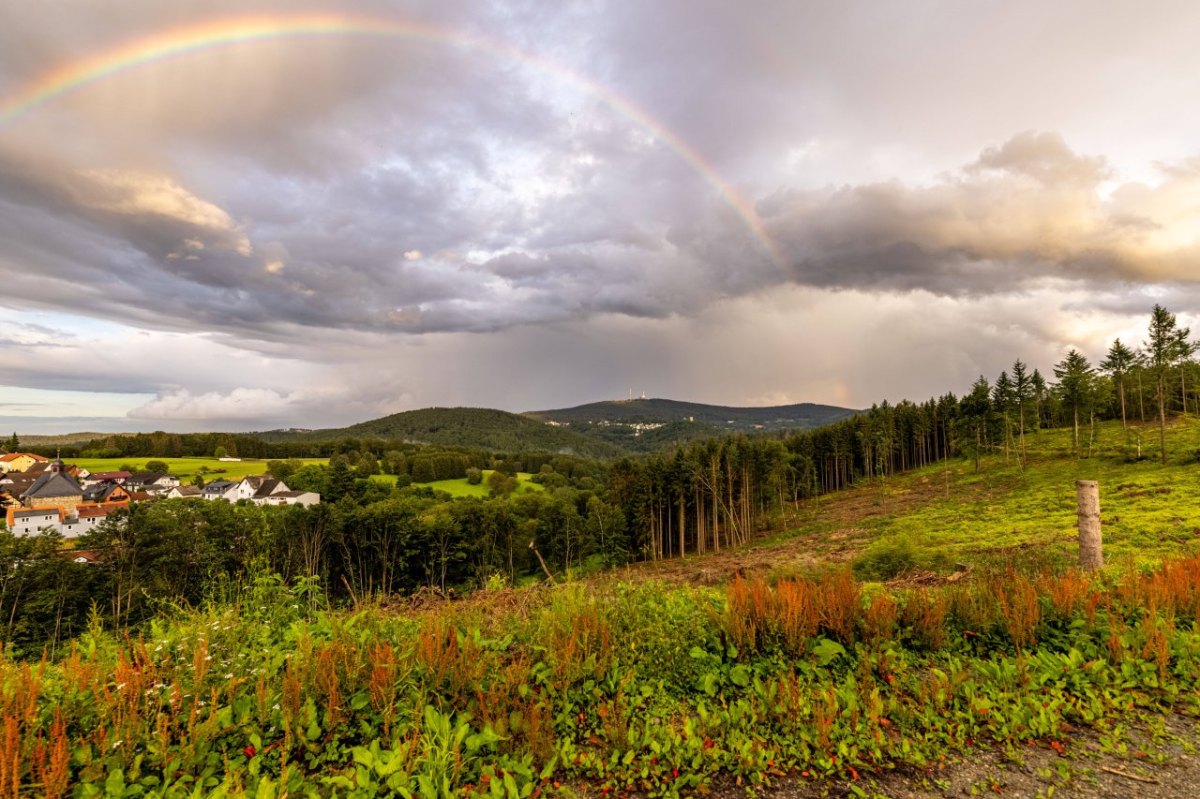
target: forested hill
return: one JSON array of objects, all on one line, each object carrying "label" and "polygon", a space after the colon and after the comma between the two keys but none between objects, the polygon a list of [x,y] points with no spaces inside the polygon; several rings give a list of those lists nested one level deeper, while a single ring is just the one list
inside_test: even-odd
[{"label": "forested hill", "polygon": [[810,403],[761,407],[744,407],[722,406],[662,399],[636,399],[625,401],[604,401],[563,409],[527,412],[525,416],[542,421],[551,421],[574,426],[608,424],[668,424],[674,422],[690,422],[708,425],[719,431],[736,431],[810,429],[841,420],[859,412],[851,409]]},{"label": "forested hill", "polygon": [[539,451],[564,453],[597,458],[617,457],[627,453],[621,447],[521,415],[493,409],[461,407],[457,408],[429,408],[399,413],[342,428],[294,432],[276,432],[255,434],[266,440],[297,440],[384,439],[447,447],[464,447],[504,452]]}]

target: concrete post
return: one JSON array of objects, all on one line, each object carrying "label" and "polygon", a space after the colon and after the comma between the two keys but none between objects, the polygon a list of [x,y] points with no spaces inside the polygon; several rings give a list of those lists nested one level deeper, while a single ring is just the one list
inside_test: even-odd
[{"label": "concrete post", "polygon": [[1079,539],[1080,553],[1080,567],[1086,571],[1093,571],[1103,567],[1102,538],[1098,482],[1093,480],[1080,480],[1076,482],[1077,492]]}]

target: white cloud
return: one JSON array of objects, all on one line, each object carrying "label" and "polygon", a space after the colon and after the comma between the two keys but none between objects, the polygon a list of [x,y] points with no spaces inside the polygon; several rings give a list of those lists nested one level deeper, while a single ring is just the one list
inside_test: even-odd
[{"label": "white cloud", "polygon": [[[162,217],[208,232],[220,243],[242,256],[248,256],[253,252],[250,241],[228,213],[216,205],[194,195],[168,176],[132,170],[102,169],[82,170],[83,180],[75,184],[79,201],[86,207],[123,215],[148,215]],[[182,240],[181,245],[187,250],[204,250],[205,242],[195,236]]]}]

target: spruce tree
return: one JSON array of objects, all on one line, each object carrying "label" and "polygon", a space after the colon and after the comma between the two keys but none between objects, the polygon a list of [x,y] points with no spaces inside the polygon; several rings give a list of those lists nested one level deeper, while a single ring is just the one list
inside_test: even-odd
[{"label": "spruce tree", "polygon": [[971,391],[962,398],[960,406],[961,420],[964,424],[968,425],[974,439],[973,455],[976,473],[978,471],[984,436],[991,410],[991,388],[986,378],[981,375],[973,385]]},{"label": "spruce tree", "polygon": [[992,397],[995,410],[1001,415],[1004,429],[1004,446],[1006,459],[1009,453],[1009,447],[1011,439],[1011,410],[1014,405],[1014,386],[1006,371],[1002,371],[994,384]]},{"label": "spruce tree", "polygon": [[1179,329],[1174,315],[1161,306],[1156,304],[1153,309],[1148,332],[1149,337],[1144,346],[1146,364],[1155,382],[1155,395],[1158,406],[1160,427],[1160,457],[1162,462],[1166,464],[1167,454],[1165,442],[1165,419],[1167,396],[1167,378],[1179,355]]},{"label": "spruce tree", "polygon": [[1112,344],[1105,359],[1100,362],[1100,370],[1111,376],[1117,389],[1120,405],[1123,429],[1127,429],[1125,379],[1136,362],[1136,356],[1133,350],[1122,343],[1118,337]]},{"label": "spruce tree", "polygon": [[1079,411],[1087,405],[1091,395],[1094,371],[1087,359],[1075,349],[1071,349],[1063,360],[1053,368],[1059,382],[1058,387],[1063,403],[1071,408],[1073,421],[1073,453],[1078,455],[1079,433]]},{"label": "spruce tree", "polygon": [[1045,400],[1048,388],[1045,380],[1036,367],[1030,377],[1031,390],[1034,404],[1034,420],[1035,430],[1040,430],[1042,423],[1042,407]]},{"label": "spruce tree", "polygon": [[1013,397],[1018,417],[1020,450],[1020,456],[1023,466],[1025,455],[1025,422],[1026,410],[1032,398],[1032,382],[1027,370],[1027,365],[1018,359],[1014,363],[1012,369],[1013,373],[1012,382]]}]

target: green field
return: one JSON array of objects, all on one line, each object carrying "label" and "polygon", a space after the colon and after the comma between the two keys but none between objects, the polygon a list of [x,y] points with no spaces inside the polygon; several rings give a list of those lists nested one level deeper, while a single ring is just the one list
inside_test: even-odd
[{"label": "green field", "polygon": [[[247,476],[264,474],[267,470],[267,459],[246,459],[239,461],[221,461],[216,458],[187,457],[183,458],[126,458],[82,458],[71,460],[72,463],[93,472],[117,471],[126,466],[132,466],[134,471],[143,471],[146,463],[152,460],[158,460],[167,463],[171,474],[177,476],[184,482],[190,481],[195,475],[200,474],[207,480],[217,479],[238,480]],[[318,458],[302,459],[305,464],[326,465],[329,459]]]},{"label": "green field", "polygon": [[[455,497],[473,497],[488,498],[490,491],[486,481],[493,470],[483,470],[483,482],[477,485],[470,485],[465,478],[437,481],[421,484],[414,484],[426,486],[438,491],[443,491]],[[529,482],[533,474],[520,471],[517,475],[519,485],[517,493],[545,490],[537,483]],[[375,481],[394,485],[396,481],[395,475],[374,475],[371,479]]]}]

